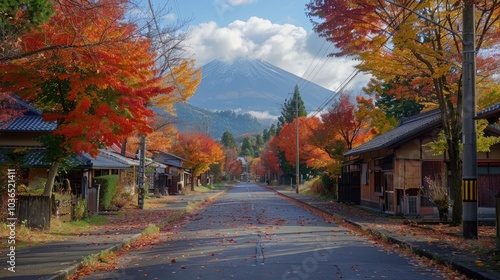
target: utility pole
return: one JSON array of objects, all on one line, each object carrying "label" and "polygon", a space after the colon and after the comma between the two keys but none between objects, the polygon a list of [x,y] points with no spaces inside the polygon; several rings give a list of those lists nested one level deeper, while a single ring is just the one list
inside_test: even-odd
[{"label": "utility pole", "polygon": [[463,90],[462,112],[463,120],[463,152],[462,175],[462,196],[463,218],[463,237],[466,239],[478,239],[478,218],[477,220],[478,204],[477,171],[477,154],[476,123],[474,119],[476,110],[475,89],[476,91],[476,64],[475,41],[475,18],[474,16],[475,8],[473,0],[464,0],[463,15],[463,61],[462,68]]},{"label": "utility pole", "polygon": [[298,121],[299,123],[298,114],[298,93],[297,95],[294,91],[295,97],[294,96],[295,102],[295,109],[296,129],[296,164],[295,162],[296,168],[296,192],[298,195],[299,191],[300,176],[299,169],[299,128]]},{"label": "utility pole", "polygon": [[138,184],[139,189],[138,192],[138,208],[140,209],[144,209],[145,189],[144,189],[145,167],[145,145],[146,147],[145,140],[146,136],[142,135],[140,137],[139,158]]}]

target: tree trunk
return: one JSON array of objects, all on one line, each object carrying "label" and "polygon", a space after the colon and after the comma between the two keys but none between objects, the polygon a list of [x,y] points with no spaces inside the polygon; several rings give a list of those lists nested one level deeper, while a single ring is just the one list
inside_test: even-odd
[{"label": "tree trunk", "polygon": [[47,180],[45,186],[44,192],[44,196],[49,196],[50,198],[52,194],[52,190],[55,182],[55,178],[57,175],[61,160],[57,160],[53,162],[52,163],[47,176]]},{"label": "tree trunk", "polygon": [[453,204],[452,215],[452,219],[451,223],[456,226],[462,224],[462,183],[461,168],[459,150],[459,145],[458,141],[451,141],[456,143],[451,143],[451,149],[449,149],[450,164],[451,180],[451,185]]},{"label": "tree trunk", "polygon": [[126,152],[127,144],[128,143],[127,139],[123,139],[125,140],[123,141],[120,153],[122,156],[126,156]]},{"label": "tree trunk", "polygon": [[191,177],[191,191],[195,192],[194,191],[195,181],[196,177],[194,173],[194,169],[192,169],[191,172],[192,172]]}]

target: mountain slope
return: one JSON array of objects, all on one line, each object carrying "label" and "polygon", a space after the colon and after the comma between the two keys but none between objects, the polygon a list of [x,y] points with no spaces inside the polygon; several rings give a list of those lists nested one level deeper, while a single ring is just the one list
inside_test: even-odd
[{"label": "mountain slope", "polygon": [[237,59],[229,63],[218,60],[213,61],[203,66],[202,79],[194,96],[189,99],[189,103],[198,107],[211,110],[240,110],[244,112],[267,112],[275,117],[280,115],[282,106],[286,99],[290,98],[296,84],[299,85],[300,93],[308,111],[311,112],[315,110],[335,92],[331,91],[311,82],[306,81],[293,74],[264,61],[241,59]]},{"label": "mountain slope", "polygon": [[180,132],[203,132],[208,134],[215,139],[220,139],[225,131],[229,131],[234,136],[236,136],[248,133],[260,133],[264,130],[265,126],[248,114],[237,114],[232,111],[217,111],[215,112],[199,108],[189,104],[177,104],[175,105],[177,117],[173,119]]}]

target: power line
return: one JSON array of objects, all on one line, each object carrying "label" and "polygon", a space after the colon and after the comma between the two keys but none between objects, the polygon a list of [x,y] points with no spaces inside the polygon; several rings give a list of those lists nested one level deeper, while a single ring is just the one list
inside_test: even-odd
[{"label": "power line", "polygon": [[[320,113],[337,95],[344,91],[344,90],[351,81],[359,74],[360,70],[356,69],[342,82],[342,83],[337,90],[335,90],[331,97],[326,100],[322,104],[311,117],[313,117]],[[386,44],[389,40],[394,34],[394,33],[401,23],[405,22],[405,21],[408,16],[406,16],[402,22],[397,25],[393,32],[389,33],[389,35],[385,40],[379,47],[377,51],[381,49],[386,47]],[[384,29],[384,32],[387,32],[390,26],[394,23],[396,18],[400,15],[401,15],[403,11],[400,11],[399,15],[392,20]]]}]

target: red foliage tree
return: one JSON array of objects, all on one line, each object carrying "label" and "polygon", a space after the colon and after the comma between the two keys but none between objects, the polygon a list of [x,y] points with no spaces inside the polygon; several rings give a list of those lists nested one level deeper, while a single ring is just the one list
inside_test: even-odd
[{"label": "red foliage tree", "polygon": [[196,133],[184,134],[180,133],[176,143],[173,146],[173,152],[186,160],[185,165],[192,170],[192,182],[191,189],[194,190],[195,183],[195,178],[204,172],[210,170],[210,165],[218,163],[224,159],[224,154],[221,145],[215,141],[206,134],[202,133]]},{"label": "red foliage tree", "polygon": [[161,85],[155,66],[154,54],[150,50],[149,40],[137,35],[136,26],[125,19],[125,1],[117,0],[85,1],[81,0],[71,1],[62,0],[55,8],[54,16],[45,24],[21,37],[22,53],[28,54],[32,51],[37,54],[20,59],[7,62],[0,65],[2,91],[10,91],[18,93],[42,111],[44,120],[51,122],[57,122],[58,126],[51,137],[43,141],[49,148],[49,159],[52,163],[44,193],[50,196],[55,176],[60,163],[72,153],[88,153],[93,156],[97,155],[99,147],[120,143],[127,137],[136,133],[146,133],[151,131],[149,123],[154,115],[145,105],[153,97],[159,94],[168,94],[172,89]]}]

